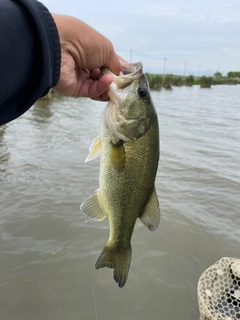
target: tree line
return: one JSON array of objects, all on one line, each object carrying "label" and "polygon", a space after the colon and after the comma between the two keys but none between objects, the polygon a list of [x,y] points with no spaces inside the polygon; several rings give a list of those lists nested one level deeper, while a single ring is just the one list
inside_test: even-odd
[{"label": "tree line", "polygon": [[[227,73],[227,77],[230,78],[240,78],[240,71],[230,71]],[[223,78],[223,76],[221,72],[217,71],[216,73],[215,71],[214,77],[217,78]]]},{"label": "tree line", "polygon": [[159,74],[154,74],[146,73],[149,83],[151,89],[159,89],[163,87],[167,89],[171,89],[173,85],[174,86],[185,86],[200,85],[201,88],[209,88],[213,85],[223,85],[221,84],[230,85],[235,85],[240,84],[240,72],[229,72],[227,77],[222,76],[222,75],[218,70],[213,77],[208,77],[204,76],[198,77],[194,77],[193,75],[187,76],[182,76],[170,74],[163,75]]}]

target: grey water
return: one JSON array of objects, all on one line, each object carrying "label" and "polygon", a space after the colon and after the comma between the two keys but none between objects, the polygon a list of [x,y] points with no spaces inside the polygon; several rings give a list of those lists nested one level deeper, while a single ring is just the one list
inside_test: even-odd
[{"label": "grey water", "polygon": [[161,155],[156,183],[162,215],[159,229],[152,233],[137,221],[132,240],[133,256],[127,283],[123,289],[119,289],[114,281],[111,269],[94,270],[94,265],[108,237],[108,221],[96,222],[88,219],[79,212],[79,205],[98,188],[99,159],[84,164],[91,142],[99,133],[100,116],[106,104],[86,99],[64,98],[54,94],[50,100],[40,100],[21,117],[0,128],[0,319],[15,320],[96,320],[130,320],[134,319],[195,320],[199,319],[197,292],[198,279],[208,267],[224,256],[240,258],[240,86],[213,86],[210,90],[193,86],[151,92],[159,118],[161,141]]}]

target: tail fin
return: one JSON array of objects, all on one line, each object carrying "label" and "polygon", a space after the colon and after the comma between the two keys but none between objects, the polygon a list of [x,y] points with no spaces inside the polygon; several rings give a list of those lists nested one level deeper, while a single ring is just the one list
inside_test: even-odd
[{"label": "tail fin", "polygon": [[109,244],[107,244],[104,248],[100,256],[95,265],[96,270],[97,269],[106,267],[115,269],[114,270],[114,279],[118,284],[118,285],[121,289],[125,284],[127,280],[130,265],[132,252],[131,245],[126,249],[118,249],[114,246]]}]

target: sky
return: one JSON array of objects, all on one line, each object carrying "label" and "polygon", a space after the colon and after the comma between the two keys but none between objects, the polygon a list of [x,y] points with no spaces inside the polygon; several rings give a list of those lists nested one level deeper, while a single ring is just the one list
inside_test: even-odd
[{"label": "sky", "polygon": [[240,0],[144,0],[123,0],[119,1],[99,0],[39,0],[52,12],[70,15],[80,19],[91,26],[111,40],[117,53],[128,61],[135,62],[142,61],[145,72],[157,73],[192,74],[196,76],[203,75],[211,75],[219,70],[223,75],[230,71],[240,71]]}]

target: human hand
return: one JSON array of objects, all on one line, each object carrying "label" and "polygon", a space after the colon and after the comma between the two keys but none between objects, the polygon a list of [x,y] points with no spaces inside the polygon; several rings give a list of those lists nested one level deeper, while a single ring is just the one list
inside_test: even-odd
[{"label": "human hand", "polygon": [[103,66],[108,67],[114,74],[119,75],[121,68],[119,58],[115,52],[112,44],[109,40],[92,28],[83,22],[75,18],[69,16],[54,14],[52,14],[58,30],[62,50],[60,79],[57,85],[54,89],[64,95],[78,97],[88,97],[97,100],[105,101],[109,100],[107,90],[113,79],[110,74],[102,75],[99,69]]}]

